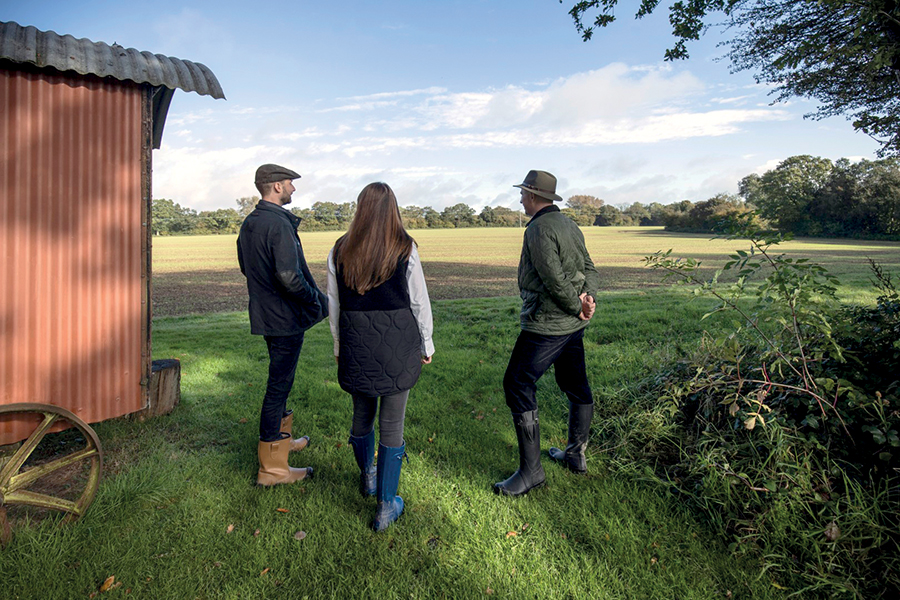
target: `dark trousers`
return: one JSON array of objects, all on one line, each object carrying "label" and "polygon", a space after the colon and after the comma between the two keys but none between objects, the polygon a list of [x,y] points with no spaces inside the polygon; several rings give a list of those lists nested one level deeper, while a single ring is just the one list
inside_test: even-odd
[{"label": "dark trousers", "polygon": [[378,397],[373,397],[353,395],[353,417],[351,429],[351,435],[358,437],[363,437],[373,430],[375,417],[378,412],[379,422],[379,437],[381,444],[390,447],[399,447],[403,445],[403,436],[405,417],[405,411],[409,394],[409,389],[395,394],[381,396],[381,407],[378,411]]},{"label": "dark trousers", "polygon": [[301,333],[296,335],[284,336],[264,336],[268,348],[269,358],[269,372],[266,390],[261,409],[259,433],[260,441],[269,442],[280,439],[281,421],[285,413],[287,398],[293,384],[297,365],[303,341],[305,335]]},{"label": "dark trousers", "polygon": [[576,404],[591,404],[593,400],[586,373],[583,339],[584,329],[571,334],[556,336],[542,335],[524,331],[520,333],[514,348],[505,374],[503,383],[506,402],[512,413],[518,414],[537,410],[536,391],[536,383],[551,365],[555,365],[555,378],[558,386],[566,394],[570,401]]}]

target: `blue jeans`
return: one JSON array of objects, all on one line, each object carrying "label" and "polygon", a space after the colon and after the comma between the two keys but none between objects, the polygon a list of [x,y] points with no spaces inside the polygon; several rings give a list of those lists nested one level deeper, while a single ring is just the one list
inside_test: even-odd
[{"label": "blue jeans", "polygon": [[259,432],[260,440],[264,442],[271,442],[280,439],[281,420],[285,413],[286,401],[293,384],[297,365],[303,341],[305,335],[301,333],[296,335],[282,336],[264,336],[268,348],[269,358],[269,371],[266,391],[263,401],[261,410]]},{"label": "blue jeans", "polygon": [[551,365],[555,365],[555,378],[558,386],[567,396],[570,401],[576,404],[589,404],[593,402],[592,393],[587,379],[583,341],[584,329],[571,334],[556,336],[543,335],[525,331],[521,332],[514,347],[503,381],[506,402],[514,415],[537,410],[536,392],[537,382]]}]

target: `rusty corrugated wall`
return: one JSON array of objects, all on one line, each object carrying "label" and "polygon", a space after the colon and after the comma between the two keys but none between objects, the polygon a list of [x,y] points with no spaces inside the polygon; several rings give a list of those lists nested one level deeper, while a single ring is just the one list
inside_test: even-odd
[{"label": "rusty corrugated wall", "polygon": [[[49,403],[67,408],[89,423],[137,411],[146,405],[146,380],[149,373],[148,288],[149,255],[146,222],[149,198],[149,146],[148,88],[134,83],[27,70],[0,70],[0,405],[21,402]],[[0,422],[0,445],[23,438],[32,428],[24,423]]]}]

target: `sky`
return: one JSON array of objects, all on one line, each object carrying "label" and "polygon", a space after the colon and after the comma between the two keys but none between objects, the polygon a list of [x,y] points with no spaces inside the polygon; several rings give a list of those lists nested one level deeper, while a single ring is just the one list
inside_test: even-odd
[{"label": "sky", "polygon": [[829,158],[874,159],[877,144],[840,116],[820,121],[804,119],[817,105],[801,98],[776,105],[768,87],[755,83],[751,72],[730,73],[718,30],[689,46],[690,60],[665,63],[663,52],[673,44],[666,11],[635,21],[636,2],[621,1],[616,22],[583,43],[568,13],[572,0],[399,0],[326,2],[305,0],[256,2],[169,0],[141,3],[116,1],[0,0],[0,20],[203,63],[218,77],[227,101],[178,90],[171,104],[160,149],[153,151],[153,198],[168,198],[198,211],[237,207],[235,199],[258,194],[252,182],[257,165],[273,162],[301,173],[292,205],[307,209],[316,201],[352,202],[367,183],[383,180],[393,188],[400,204],[441,209],[463,202],[479,211],[487,205],[520,209],[517,185],[531,168],[555,173],[562,198],[588,193],[616,206],[705,200],[718,193],[735,193],[742,177],[772,169],[789,156],[807,154]]}]

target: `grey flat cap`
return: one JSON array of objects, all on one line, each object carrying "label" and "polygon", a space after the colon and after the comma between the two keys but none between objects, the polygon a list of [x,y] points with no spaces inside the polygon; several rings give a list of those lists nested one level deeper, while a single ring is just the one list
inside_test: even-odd
[{"label": "grey flat cap", "polygon": [[272,183],[288,179],[292,180],[300,178],[302,176],[290,169],[274,164],[263,164],[257,169],[255,177],[255,184],[261,184]]}]

